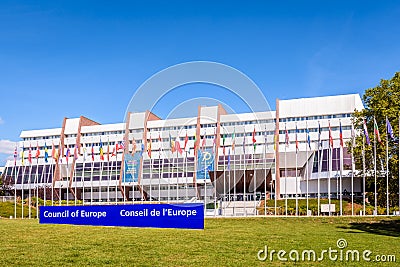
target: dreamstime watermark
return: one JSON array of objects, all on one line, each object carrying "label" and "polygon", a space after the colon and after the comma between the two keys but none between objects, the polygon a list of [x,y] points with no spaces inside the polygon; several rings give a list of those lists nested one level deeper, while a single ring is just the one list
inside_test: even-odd
[{"label": "dreamstime watermark", "polygon": [[356,249],[347,249],[348,244],[345,239],[342,238],[337,240],[336,247],[329,247],[328,249],[324,249],[320,251],[316,251],[312,249],[300,250],[293,249],[289,251],[284,250],[280,250],[270,249],[266,244],[264,249],[258,251],[257,256],[258,260],[263,261],[275,261],[275,260],[284,262],[287,261],[291,261],[295,262],[302,261],[309,261],[313,262],[327,260],[333,261],[348,262],[358,262],[362,261],[369,262],[396,262],[396,255],[392,254],[382,255],[373,255],[373,252],[370,250],[365,250],[361,251]]}]

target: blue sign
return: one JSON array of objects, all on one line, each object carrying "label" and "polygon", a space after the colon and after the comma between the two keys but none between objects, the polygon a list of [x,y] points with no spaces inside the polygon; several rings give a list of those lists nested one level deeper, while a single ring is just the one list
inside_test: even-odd
[{"label": "blue sign", "polygon": [[82,225],[105,226],[149,227],[158,228],[172,228],[195,229],[204,229],[204,205],[200,203],[192,203],[188,204],[142,204],[120,205],[73,206],[40,206],[40,224],[65,224]]},{"label": "blue sign", "polygon": [[130,154],[125,154],[124,157],[124,171],[123,182],[137,182],[138,180],[138,175],[139,171],[141,154],[140,152],[136,152],[133,156]]},{"label": "blue sign", "polygon": [[204,151],[198,150],[197,162],[197,166],[196,179],[210,179],[208,171],[212,171],[214,168],[214,155],[212,149],[208,149]]}]

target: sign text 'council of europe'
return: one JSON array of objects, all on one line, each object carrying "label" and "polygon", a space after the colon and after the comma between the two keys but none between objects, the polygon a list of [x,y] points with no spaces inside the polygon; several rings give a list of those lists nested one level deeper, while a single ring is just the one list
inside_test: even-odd
[{"label": "sign text 'council of europe'", "polygon": [[82,225],[105,226],[151,227],[156,228],[173,228],[196,229],[204,229],[204,204],[200,203],[192,203],[188,204],[147,204],[113,205],[83,206],[40,206],[40,224],[65,224]]}]

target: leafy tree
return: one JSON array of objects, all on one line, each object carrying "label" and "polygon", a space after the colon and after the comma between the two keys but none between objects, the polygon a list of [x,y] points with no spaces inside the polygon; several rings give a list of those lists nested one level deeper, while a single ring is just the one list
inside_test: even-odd
[{"label": "leafy tree", "polygon": [[[366,90],[362,98],[365,106],[364,110],[355,112],[353,120],[355,126],[361,133],[356,139],[355,148],[351,142],[346,144],[353,152],[356,162],[356,169],[363,170],[362,161],[363,146],[365,153],[366,185],[368,194],[367,195],[371,203],[374,203],[374,157],[374,143],[376,146],[376,165],[378,205],[386,208],[386,144],[388,144],[389,166],[389,202],[391,207],[398,205],[399,145],[400,92],[400,72],[398,72],[389,80],[381,80],[378,86]],[[363,119],[366,122],[369,135],[371,141],[371,145],[367,145],[363,131]],[[388,119],[393,129],[395,140],[391,139],[387,132],[386,118]],[[381,143],[379,143],[374,133],[374,117],[378,126],[381,139]]]}]

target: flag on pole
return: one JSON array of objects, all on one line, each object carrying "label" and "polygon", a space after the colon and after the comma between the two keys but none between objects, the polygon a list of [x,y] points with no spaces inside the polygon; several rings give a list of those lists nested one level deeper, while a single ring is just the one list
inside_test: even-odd
[{"label": "flag on pole", "polygon": [[35,156],[37,160],[40,156],[40,152],[38,144],[38,141],[37,144],[36,153]]},{"label": "flag on pole", "polygon": [[230,170],[231,159],[230,152],[230,147],[228,150],[228,159],[227,166],[227,170]]},{"label": "flag on pole", "polygon": [[151,136],[150,134],[150,138],[148,142],[147,143],[147,151],[149,158],[151,158],[152,148],[152,141]]},{"label": "flag on pole", "polygon": [[107,147],[107,161],[110,161],[110,142],[108,138]]},{"label": "flag on pole", "polygon": [[307,135],[307,142],[310,150],[311,148],[311,143],[309,129],[308,128],[306,129]]},{"label": "flag on pole", "polygon": [[333,147],[333,140],[331,128],[330,124],[330,120],[328,123],[329,133],[329,141],[330,147],[334,148]]},{"label": "flag on pole", "polygon": [[132,141],[132,154],[134,154],[136,152],[137,148],[137,144],[134,138]]},{"label": "flag on pole", "polygon": [[67,166],[68,164],[68,163],[70,155],[70,149],[68,145],[65,156],[66,158]]},{"label": "flag on pole", "polygon": [[75,144],[74,151],[74,159],[77,160],[79,155],[78,148],[77,144]]},{"label": "flag on pole", "polygon": [[243,145],[242,143],[243,150],[243,154],[246,154],[246,133],[244,133],[243,136]]},{"label": "flag on pole", "polygon": [[286,123],[285,125],[285,141],[286,147],[289,147],[289,136],[288,131],[286,127]]},{"label": "flag on pole", "polygon": [[198,143],[197,145],[198,141],[197,133],[195,133],[194,140],[194,152],[196,155],[196,151],[198,147]]},{"label": "flag on pole", "polygon": [[87,150],[86,145],[87,144],[83,145],[83,150],[82,148],[83,154],[83,160],[85,163],[87,156]]},{"label": "flag on pole", "polygon": [[179,138],[177,135],[175,142],[175,152],[176,150],[179,154],[183,154],[181,153],[183,152],[180,146],[180,143]]},{"label": "flag on pole", "polygon": [[225,155],[225,143],[226,137],[225,139],[225,134],[223,134],[222,136],[222,140],[223,152],[224,157]]},{"label": "flag on pole", "polygon": [[256,132],[255,127],[254,127],[252,135],[252,139],[254,150],[255,152],[256,146],[256,140],[255,135],[256,137]]},{"label": "flag on pole", "polygon": [[174,153],[175,151],[175,143],[172,139],[170,132],[169,134],[169,140],[171,152]]},{"label": "flag on pole", "polygon": [[120,141],[117,145],[117,151],[120,149],[122,149],[124,152],[125,148],[125,141]]},{"label": "flag on pole", "polygon": [[60,162],[62,162],[62,155],[61,148],[62,150],[61,142],[60,140],[58,148],[58,155],[57,156]]},{"label": "flag on pole", "polygon": [[322,130],[321,132],[320,122],[318,122],[318,149],[321,148],[322,148],[322,143],[321,136]]},{"label": "flag on pole", "polygon": [[232,141],[232,150],[234,153],[235,145],[235,128],[234,130],[231,137]]},{"label": "flag on pole", "polygon": [[24,144],[21,152],[21,162],[24,167]]},{"label": "flag on pole", "polygon": [[201,149],[204,151],[206,143],[206,133],[204,133],[201,146]]},{"label": "flag on pole", "polygon": [[144,139],[141,144],[141,149],[140,154],[141,158],[144,152],[145,147],[144,146]]},{"label": "flag on pole", "polygon": [[44,157],[46,164],[48,161],[48,151],[46,143],[45,144]]},{"label": "flag on pole", "polygon": [[339,131],[340,129],[339,133],[340,145],[343,149],[344,144],[343,139],[343,135],[341,121],[339,121]]},{"label": "flag on pole", "polygon": [[276,148],[277,137],[276,130],[274,133],[273,143],[274,141],[274,151],[276,151],[277,147]]},{"label": "flag on pole", "polygon": [[363,119],[363,125],[364,137],[365,135],[367,145],[370,145],[370,140],[367,127],[365,119]]},{"label": "flag on pole", "polygon": [[18,154],[17,150],[17,146],[16,145],[14,152],[14,165],[16,165],[17,158]]},{"label": "flag on pole", "polygon": [[298,131],[297,124],[296,122],[295,131],[295,137],[296,149],[296,153],[298,152],[299,148],[298,135]]},{"label": "flag on pole", "polygon": [[186,151],[188,140],[187,130],[186,132],[184,144],[184,150]]},{"label": "flag on pole", "polygon": [[28,155],[28,160],[31,165],[32,163],[32,152],[31,143],[30,145]]},{"label": "flag on pole", "polygon": [[103,144],[101,140],[101,137],[100,139],[100,145],[99,150],[100,156],[100,160],[104,160],[104,157]]},{"label": "flag on pole", "polygon": [[386,122],[387,130],[388,134],[392,140],[396,140],[395,139],[392,127],[387,117],[386,118]]},{"label": "flag on pole", "polygon": [[377,141],[382,144],[382,139],[381,141],[379,130],[377,123],[375,119],[375,116],[374,119],[374,132],[377,138]]},{"label": "flag on pole", "polygon": [[91,153],[92,161],[94,161],[94,145],[92,142]]}]

